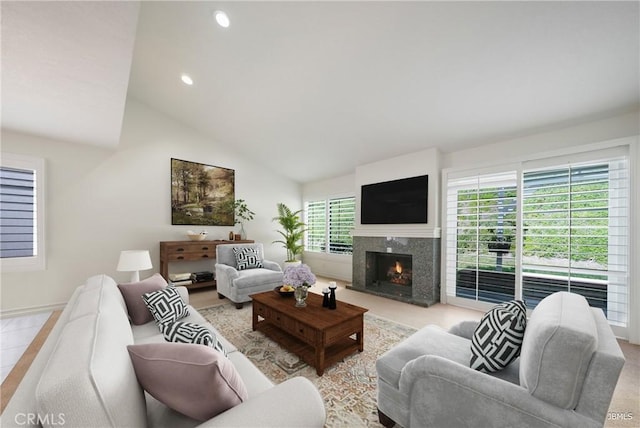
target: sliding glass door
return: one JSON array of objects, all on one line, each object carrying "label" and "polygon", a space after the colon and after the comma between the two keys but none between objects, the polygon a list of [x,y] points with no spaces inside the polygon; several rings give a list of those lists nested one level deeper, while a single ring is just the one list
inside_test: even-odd
[{"label": "sliding glass door", "polygon": [[627,324],[628,304],[629,212],[629,170],[627,156],[616,151],[591,154],[579,162],[559,162],[554,165],[552,161],[521,164],[509,170],[484,174],[448,174],[446,181],[447,196],[445,242],[446,295],[451,297],[489,303],[500,302],[516,298],[523,299],[529,308],[534,308],[542,298],[554,292],[563,290],[583,295],[592,307],[601,308],[611,323],[623,327]]}]

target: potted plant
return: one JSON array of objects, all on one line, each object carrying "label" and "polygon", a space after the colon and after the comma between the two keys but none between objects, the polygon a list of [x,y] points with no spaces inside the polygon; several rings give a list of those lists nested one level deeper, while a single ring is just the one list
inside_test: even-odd
[{"label": "potted plant", "polygon": [[240,224],[240,235],[242,240],[246,239],[246,233],[244,229],[244,221],[249,221],[254,219],[255,213],[248,208],[246,203],[244,199],[239,199],[234,201],[234,206],[235,224]]},{"label": "potted plant", "polygon": [[283,244],[287,252],[287,258],[284,264],[291,263],[296,263],[301,262],[296,258],[302,253],[304,246],[302,242],[305,230],[305,225],[301,220],[299,216],[303,210],[293,211],[283,203],[277,203],[278,216],[272,219],[278,222],[282,229],[277,231],[282,235],[283,239],[272,242]]}]

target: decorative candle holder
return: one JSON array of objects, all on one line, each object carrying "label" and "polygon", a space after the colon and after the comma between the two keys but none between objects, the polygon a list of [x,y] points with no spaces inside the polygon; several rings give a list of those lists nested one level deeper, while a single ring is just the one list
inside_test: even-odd
[{"label": "decorative candle holder", "polygon": [[329,289],[330,293],[329,298],[329,303],[328,305],[329,309],[336,309],[337,307],[336,294],[335,294],[337,286],[335,282],[331,281],[330,284]]}]

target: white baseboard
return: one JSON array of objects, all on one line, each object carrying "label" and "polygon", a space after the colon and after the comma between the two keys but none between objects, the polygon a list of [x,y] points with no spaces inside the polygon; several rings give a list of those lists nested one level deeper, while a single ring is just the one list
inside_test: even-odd
[{"label": "white baseboard", "polygon": [[29,315],[37,313],[45,312],[49,312],[63,309],[66,305],[66,301],[61,303],[44,305],[13,309],[8,310],[0,311],[0,319],[21,316]]}]

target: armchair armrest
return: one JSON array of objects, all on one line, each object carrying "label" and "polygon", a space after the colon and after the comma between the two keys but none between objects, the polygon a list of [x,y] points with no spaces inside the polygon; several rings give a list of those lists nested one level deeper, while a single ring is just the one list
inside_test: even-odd
[{"label": "armchair armrest", "polygon": [[426,355],[411,361],[404,367],[400,379],[400,391],[410,397],[410,420],[412,426],[494,426],[505,427],[518,426],[541,427],[596,427],[602,424],[569,410],[565,410],[533,397],[527,389],[438,356]]},{"label": "armchair armrest", "polygon": [[218,293],[225,296],[230,298],[232,295],[232,286],[235,279],[239,277],[238,271],[232,266],[220,263],[215,263],[215,270],[217,286],[216,286]]},{"label": "armchair armrest", "polygon": [[[326,413],[323,400],[315,386],[308,379],[301,377],[294,377],[232,408],[201,424],[197,428],[224,427],[245,427],[254,426],[279,428],[284,427],[323,427],[326,419]],[[293,396],[295,400],[295,406],[290,405]]]},{"label": "armchair armrest", "polygon": [[472,337],[479,323],[478,321],[464,321],[455,325],[449,329],[449,333],[471,340]]},{"label": "armchair armrest", "polygon": [[227,281],[229,284],[234,279],[238,278],[239,275],[237,270],[233,267],[228,265],[222,264],[215,264],[216,278],[217,281]]},{"label": "armchair armrest", "polygon": [[282,270],[280,266],[277,262],[267,260],[263,260],[263,266],[266,270],[267,269],[280,272]]}]

